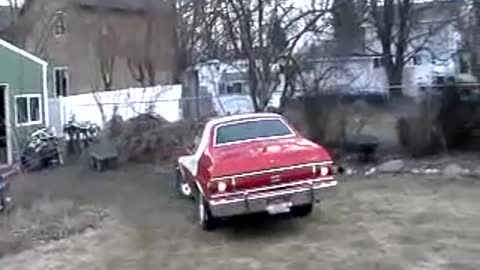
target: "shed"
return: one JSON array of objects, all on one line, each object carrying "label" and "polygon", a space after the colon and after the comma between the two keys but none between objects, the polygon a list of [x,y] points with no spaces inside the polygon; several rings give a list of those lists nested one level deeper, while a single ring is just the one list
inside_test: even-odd
[{"label": "shed", "polygon": [[11,44],[4,40],[0,39],[0,166],[13,164],[18,158],[28,135],[31,131],[40,127],[49,125],[47,78],[47,62]]}]

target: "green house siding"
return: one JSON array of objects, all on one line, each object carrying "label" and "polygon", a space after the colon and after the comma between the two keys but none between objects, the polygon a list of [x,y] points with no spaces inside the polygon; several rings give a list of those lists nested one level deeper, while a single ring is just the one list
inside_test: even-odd
[{"label": "green house siding", "polygon": [[10,93],[15,95],[22,94],[34,94],[38,93],[43,94],[43,66],[23,56],[13,52],[5,47],[0,46],[0,83],[8,83],[9,87]]},{"label": "green house siding", "polygon": [[[32,55],[0,40],[0,85],[7,85],[9,111],[10,117],[9,121],[11,142],[11,161],[17,160],[29,133],[38,127],[46,125],[46,111],[44,92],[45,85],[44,80],[47,76],[46,72],[47,68],[46,63]],[[21,95],[26,95],[29,94],[40,95],[40,101],[41,123],[21,126],[16,124],[16,102],[15,97]]]}]

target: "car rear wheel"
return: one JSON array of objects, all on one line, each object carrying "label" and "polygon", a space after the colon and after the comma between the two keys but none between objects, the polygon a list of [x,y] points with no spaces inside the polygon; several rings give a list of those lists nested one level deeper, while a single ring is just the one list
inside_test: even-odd
[{"label": "car rear wheel", "polygon": [[214,230],[217,224],[217,221],[212,215],[208,206],[202,194],[198,194],[197,201],[198,221],[202,229],[209,231]]},{"label": "car rear wheel", "polygon": [[291,212],[293,216],[300,217],[305,217],[311,214],[313,209],[313,204],[308,204],[306,205],[296,206],[291,209]]},{"label": "car rear wheel", "polygon": [[4,211],[6,208],[6,201],[4,197],[2,196],[4,195],[0,195],[0,213],[4,212]]}]

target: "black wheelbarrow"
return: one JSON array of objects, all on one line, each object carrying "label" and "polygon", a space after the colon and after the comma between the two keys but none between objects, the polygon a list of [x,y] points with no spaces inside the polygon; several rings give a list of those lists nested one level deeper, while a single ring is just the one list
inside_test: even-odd
[{"label": "black wheelbarrow", "polygon": [[366,162],[375,161],[376,157],[376,153],[379,145],[379,141],[376,137],[368,135],[359,135],[352,138],[348,141],[346,146],[347,150],[358,154],[358,159],[362,162]]},{"label": "black wheelbarrow", "polygon": [[115,146],[112,142],[108,141],[101,141],[91,144],[89,147],[89,164],[90,168],[96,171],[101,172],[107,169],[115,168],[118,164],[118,152]]}]

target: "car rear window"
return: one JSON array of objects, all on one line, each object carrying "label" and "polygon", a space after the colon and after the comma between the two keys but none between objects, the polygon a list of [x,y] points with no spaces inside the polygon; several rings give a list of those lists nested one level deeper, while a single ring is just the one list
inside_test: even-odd
[{"label": "car rear window", "polygon": [[216,137],[216,144],[221,144],[252,139],[273,137],[280,136],[285,136],[292,135],[292,131],[290,129],[282,120],[278,119],[265,119],[261,120],[249,121],[244,122],[240,122],[224,125],[217,128]]}]

